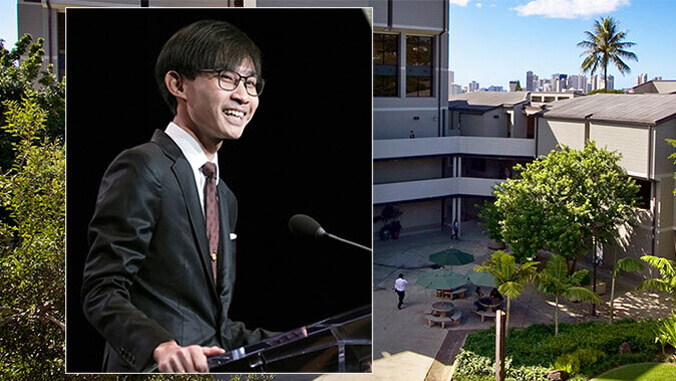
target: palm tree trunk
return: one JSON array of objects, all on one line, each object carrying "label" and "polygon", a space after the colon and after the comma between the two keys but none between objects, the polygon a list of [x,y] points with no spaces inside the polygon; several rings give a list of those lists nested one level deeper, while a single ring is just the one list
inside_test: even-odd
[{"label": "palm tree trunk", "polygon": [[613,276],[611,284],[610,306],[610,323],[612,323],[614,318],[614,294],[616,277],[614,276]]},{"label": "palm tree trunk", "polygon": [[555,336],[559,335],[558,334],[559,329],[558,322],[558,302],[559,298],[557,294],[555,298],[555,316],[554,314],[555,322]]},{"label": "palm tree trunk", "polygon": [[505,337],[509,336],[508,335],[509,322],[510,318],[511,304],[511,298],[509,297],[507,297],[507,309],[505,327]]},{"label": "palm tree trunk", "polygon": [[607,77],[607,64],[606,64],[603,66],[604,70],[604,93],[607,93],[608,80]]}]

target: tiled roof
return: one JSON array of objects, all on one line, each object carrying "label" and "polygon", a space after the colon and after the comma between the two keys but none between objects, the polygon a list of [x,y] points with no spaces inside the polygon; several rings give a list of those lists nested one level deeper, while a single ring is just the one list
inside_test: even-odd
[{"label": "tiled roof", "polygon": [[575,98],[552,103],[551,108],[543,112],[542,117],[547,118],[559,118],[582,119],[625,122],[656,125],[668,119],[676,117],[676,94],[594,94],[596,95]]}]

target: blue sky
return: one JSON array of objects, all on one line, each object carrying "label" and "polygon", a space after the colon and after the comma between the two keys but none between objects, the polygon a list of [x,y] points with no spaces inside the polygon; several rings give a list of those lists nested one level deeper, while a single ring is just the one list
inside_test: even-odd
[{"label": "blue sky", "polygon": [[[578,74],[582,59],[579,55],[583,51],[575,45],[584,38],[583,32],[591,29],[595,19],[606,16],[615,17],[620,23],[620,28],[628,30],[628,40],[638,44],[632,49],[638,56],[639,62],[628,62],[632,72],[623,77],[614,68],[609,71],[615,78],[615,89],[635,86],[637,74],[647,73],[650,80],[659,75],[666,79],[676,79],[676,0],[451,0],[450,23],[450,69],[455,72],[455,82],[464,86],[474,79],[483,87],[495,85],[507,88],[510,80],[519,80],[524,84],[526,71],[531,70],[541,78],[549,78],[553,73]],[[6,40],[5,47],[13,47],[17,36],[16,15],[16,0],[0,0],[0,38]]]},{"label": "blue sky", "polygon": [[507,88],[510,80],[520,80],[524,86],[526,71],[531,70],[541,78],[550,78],[553,73],[579,74],[582,49],[575,45],[584,39],[583,31],[592,29],[594,20],[610,15],[620,22],[620,29],[629,31],[627,40],[638,44],[631,49],[638,57],[638,62],[626,61],[632,72],[623,77],[616,69],[608,70],[615,78],[615,88],[634,87],[639,74],[647,72],[649,80],[661,75],[664,79],[676,79],[676,0],[451,0],[450,23],[450,70],[455,71],[455,83],[465,86],[474,79],[483,87],[495,85]]}]

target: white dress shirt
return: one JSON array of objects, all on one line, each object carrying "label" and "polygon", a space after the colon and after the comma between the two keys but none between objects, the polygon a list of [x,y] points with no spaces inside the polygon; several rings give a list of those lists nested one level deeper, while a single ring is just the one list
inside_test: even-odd
[{"label": "white dress shirt", "polygon": [[403,278],[399,278],[395,280],[395,290],[400,291],[405,291],[405,288],[408,282],[404,279]]},{"label": "white dress shirt", "polygon": [[[204,188],[206,181],[206,175],[202,172],[201,167],[209,161],[206,155],[197,141],[193,137],[180,127],[171,121],[164,132],[178,145],[178,146],[192,168],[203,213],[205,208],[204,201]],[[218,157],[216,152],[213,162],[216,166],[216,180],[218,185],[219,177]]]}]

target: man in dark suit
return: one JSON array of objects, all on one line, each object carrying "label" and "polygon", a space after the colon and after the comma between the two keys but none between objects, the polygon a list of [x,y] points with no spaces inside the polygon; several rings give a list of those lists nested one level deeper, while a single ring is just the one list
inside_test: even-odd
[{"label": "man in dark suit", "polygon": [[228,319],[235,275],[235,227],[237,216],[236,197],[218,177],[218,151],[224,139],[238,139],[256,111],[263,86],[260,51],[246,35],[227,22],[199,21],[180,30],[165,44],[157,60],[155,74],[162,93],[175,116],[164,132],[156,130],[150,142],[122,152],[109,166],[102,181],[89,231],[90,251],[85,264],[82,298],[85,315],[107,341],[104,356],[104,372],[136,372],[149,370],[156,364],[162,372],[208,372],[206,358],[259,340],[269,334],[262,330],[249,331],[241,324]]}]

